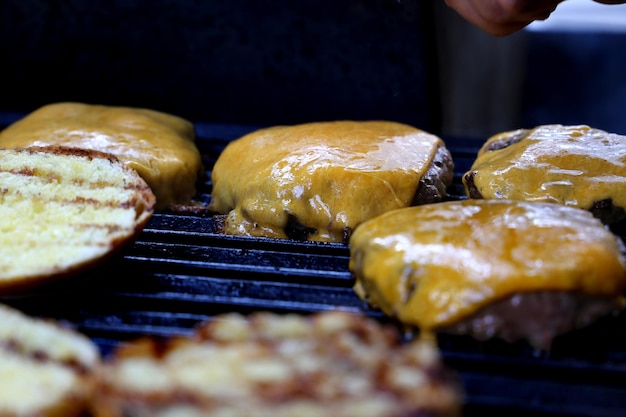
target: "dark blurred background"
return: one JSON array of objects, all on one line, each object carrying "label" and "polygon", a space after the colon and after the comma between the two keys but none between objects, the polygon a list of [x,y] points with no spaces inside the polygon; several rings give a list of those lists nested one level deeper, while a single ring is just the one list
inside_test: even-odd
[{"label": "dark blurred background", "polygon": [[0,0],[0,117],[6,122],[50,102],[70,101],[147,107],[176,114],[197,122],[254,125],[288,124],[319,120],[352,119],[386,119],[405,122],[444,136],[483,138],[499,131],[548,123],[587,124],[626,135],[626,31],[526,31],[504,38],[493,38],[472,27],[446,8],[443,0],[329,0],[307,1],[285,0],[270,2],[247,0],[211,1],[181,0]]}]

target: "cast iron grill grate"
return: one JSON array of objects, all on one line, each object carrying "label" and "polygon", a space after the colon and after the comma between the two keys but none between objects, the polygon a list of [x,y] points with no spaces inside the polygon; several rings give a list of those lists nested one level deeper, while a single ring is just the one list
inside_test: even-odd
[{"label": "cast iron grill grate", "polygon": [[[119,343],[143,335],[167,336],[188,333],[199,322],[217,314],[231,311],[250,312],[259,310],[306,313],[335,308],[351,311],[360,311],[382,320],[387,320],[380,313],[367,307],[352,291],[352,279],[348,270],[348,249],[345,245],[216,235],[212,217],[207,214],[156,213],[137,241],[112,261],[75,279],[55,284],[24,296],[6,297],[0,300],[31,314],[59,319],[72,325],[95,340],[105,355]],[[441,336],[440,343],[444,360],[460,374],[467,394],[465,416],[613,417],[626,415],[626,314],[602,320],[590,328],[559,338],[550,354],[540,354],[521,344],[508,344],[496,341],[481,343],[465,337]],[[199,191],[199,200],[208,201],[211,189],[210,170],[225,143],[252,129],[248,127],[221,125],[198,125],[199,146],[204,156],[207,177]],[[469,168],[480,143],[448,139],[447,144],[453,154],[457,172],[450,198],[463,198],[459,175]]]}]

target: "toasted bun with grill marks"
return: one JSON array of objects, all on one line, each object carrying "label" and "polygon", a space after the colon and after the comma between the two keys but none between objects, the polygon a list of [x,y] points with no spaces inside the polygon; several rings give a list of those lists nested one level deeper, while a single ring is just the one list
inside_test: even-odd
[{"label": "toasted bun with grill marks", "polygon": [[71,417],[84,415],[87,409],[89,392],[88,385],[89,380],[88,375],[100,361],[100,354],[96,345],[88,338],[70,328],[66,328],[53,321],[30,317],[11,307],[0,304],[0,379],[1,383],[0,396],[0,415],[4,417]]},{"label": "toasted bun with grill marks", "polygon": [[143,229],[154,211],[155,197],[148,185],[135,171],[125,166],[115,156],[97,151],[52,146],[17,149],[0,149],[0,228],[3,232],[0,236],[0,292],[25,288],[54,278],[73,274],[106,258],[134,238]]},{"label": "toasted bun with grill marks", "polygon": [[308,317],[294,314],[284,315],[258,312],[247,317],[234,313],[216,317],[200,326],[192,337],[160,340],[145,338],[120,347],[96,373],[93,408],[95,417],[158,417],[171,416],[188,417],[211,416],[247,417],[355,417],[459,416],[461,400],[459,384],[441,365],[436,346],[425,341],[401,342],[396,331],[367,318],[342,312],[321,312]]}]

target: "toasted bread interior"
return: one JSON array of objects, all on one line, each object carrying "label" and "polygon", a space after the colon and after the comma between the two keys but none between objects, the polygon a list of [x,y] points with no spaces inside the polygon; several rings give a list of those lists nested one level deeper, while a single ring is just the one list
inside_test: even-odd
[{"label": "toasted bread interior", "polygon": [[2,381],[0,391],[0,415],[20,417],[33,416],[49,417],[56,416],[70,417],[84,415],[87,405],[89,390],[87,384],[87,376],[100,362],[100,353],[96,345],[88,338],[72,329],[63,327],[57,322],[30,317],[15,309],[0,303],[0,380]]},{"label": "toasted bread interior", "polygon": [[60,147],[33,148],[24,149],[0,149],[0,244],[2,248],[0,255],[0,290],[19,287],[37,282],[41,280],[73,273],[110,254],[137,235],[150,218],[154,210],[155,197],[148,185],[135,171],[125,166],[113,156],[101,152]]},{"label": "toasted bread interior", "polygon": [[262,312],[247,316],[235,313],[218,316],[198,327],[193,337],[166,339],[143,338],[118,348],[94,374],[95,380],[92,402],[95,417],[154,416],[313,417],[392,417],[409,416],[455,417],[459,415],[462,394],[456,379],[442,364],[436,346],[424,341],[402,343],[394,329],[362,316],[330,311],[318,313],[307,317],[294,314],[284,315]]}]

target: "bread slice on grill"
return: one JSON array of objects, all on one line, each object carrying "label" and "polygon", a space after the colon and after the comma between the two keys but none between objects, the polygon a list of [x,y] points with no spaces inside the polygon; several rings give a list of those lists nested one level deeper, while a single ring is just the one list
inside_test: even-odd
[{"label": "bread slice on grill", "polygon": [[455,416],[459,414],[462,397],[456,378],[442,366],[436,346],[424,341],[402,342],[395,330],[363,316],[333,311],[317,313],[309,316],[260,312],[247,316],[233,313],[215,317],[200,326],[192,337],[161,340],[144,338],[120,347],[95,374],[93,413],[95,417],[197,417],[201,416],[256,417],[372,417]]},{"label": "bread slice on grill", "polygon": [[88,385],[89,380],[88,375],[100,363],[100,353],[97,347],[90,339],[70,328],[63,327],[57,322],[30,317],[15,309],[0,303],[0,415],[7,417],[66,417],[83,416],[87,409],[89,392]]},{"label": "bread slice on grill", "polygon": [[106,258],[136,236],[150,219],[155,205],[155,196],[144,180],[133,170],[125,166],[114,156],[96,151],[52,146],[17,149],[0,149],[0,246],[0,292],[26,288],[54,278],[70,275]]}]

